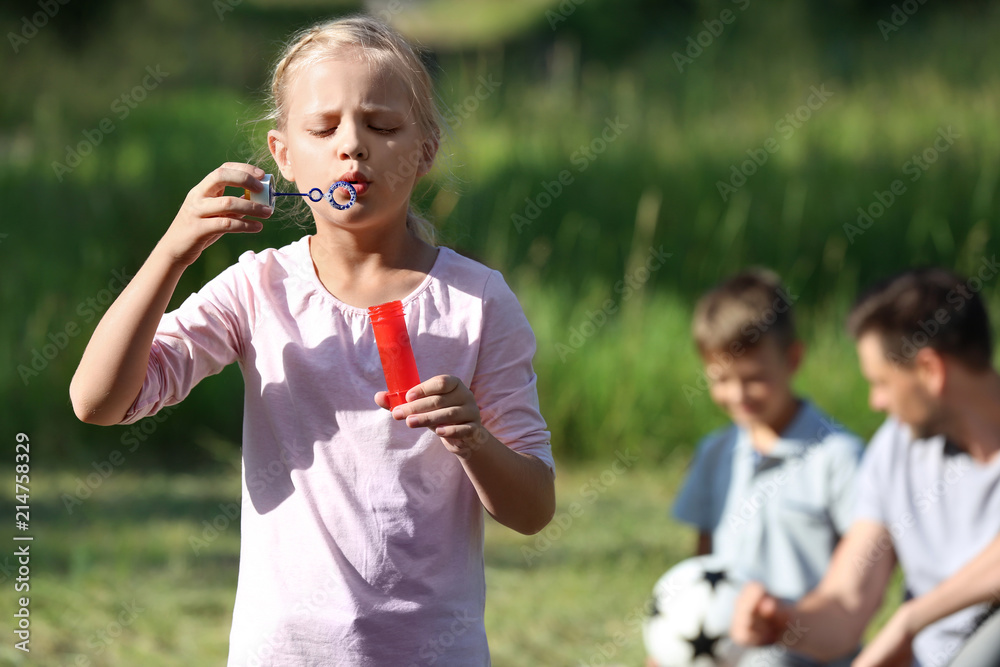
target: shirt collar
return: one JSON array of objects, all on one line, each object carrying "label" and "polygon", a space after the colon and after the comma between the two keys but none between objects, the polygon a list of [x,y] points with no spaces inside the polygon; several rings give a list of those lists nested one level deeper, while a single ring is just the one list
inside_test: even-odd
[{"label": "shirt collar", "polygon": [[783,459],[798,456],[820,442],[830,433],[844,430],[840,424],[820,413],[810,401],[802,399],[795,417],[784,430],[770,452],[765,455],[760,454],[752,447],[749,431],[742,427],[738,427],[737,447],[759,465],[768,459]]}]

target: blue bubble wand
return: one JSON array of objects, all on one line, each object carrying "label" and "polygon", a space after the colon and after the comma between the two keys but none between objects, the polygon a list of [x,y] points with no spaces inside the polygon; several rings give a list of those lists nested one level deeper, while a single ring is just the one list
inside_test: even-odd
[{"label": "blue bubble wand", "polygon": [[[273,187],[272,174],[266,174],[261,181],[265,188],[260,192],[254,192],[246,188],[244,198],[255,202],[267,205],[273,209],[276,196],[301,196],[309,198],[312,202],[318,202],[325,199],[335,208],[339,210],[344,210],[349,208],[355,203],[357,195],[354,186],[346,181],[338,181],[331,185],[329,189],[325,194],[320,188],[312,188],[306,193],[296,193],[292,192],[286,193],[276,192]],[[350,196],[349,201],[344,204],[338,204],[334,197],[334,192],[339,188],[346,189]]]}]

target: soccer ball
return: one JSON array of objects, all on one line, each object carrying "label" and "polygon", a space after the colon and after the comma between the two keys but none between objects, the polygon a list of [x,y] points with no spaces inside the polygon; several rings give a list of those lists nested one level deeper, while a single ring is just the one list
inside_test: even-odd
[{"label": "soccer ball", "polygon": [[730,640],[728,633],[733,611],[742,583],[734,580],[717,558],[710,555],[690,558],[677,564],[665,573],[655,584],[648,616],[643,624],[643,635],[647,654],[661,667],[731,667],[736,665],[744,650]]}]

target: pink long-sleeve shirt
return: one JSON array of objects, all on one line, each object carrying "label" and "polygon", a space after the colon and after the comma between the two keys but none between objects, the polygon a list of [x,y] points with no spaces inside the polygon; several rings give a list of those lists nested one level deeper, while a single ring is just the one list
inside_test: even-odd
[{"label": "pink long-sleeve shirt", "polygon": [[[305,237],[281,249],[250,252],[161,320],[154,340],[144,386],[122,423],[130,423],[183,399],[198,381],[237,361],[245,378],[240,568],[230,641],[229,666],[422,665],[470,666],[490,664],[484,625],[483,508],[458,459],[426,428],[411,429],[374,404],[373,394],[386,388],[368,312],[337,300],[318,281]],[[441,247],[434,265],[419,287],[402,300],[408,331],[422,380],[444,373],[458,376],[474,393],[485,427],[505,445],[553,465],[547,429],[539,411],[533,368],[534,336],[516,299],[498,272]]]}]

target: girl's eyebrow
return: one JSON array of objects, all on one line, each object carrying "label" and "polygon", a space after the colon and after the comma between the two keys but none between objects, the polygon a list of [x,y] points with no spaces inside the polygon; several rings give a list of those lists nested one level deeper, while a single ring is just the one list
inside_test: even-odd
[{"label": "girl's eyebrow", "polygon": [[[365,103],[360,105],[360,110],[364,115],[392,114],[405,115],[405,111],[385,105],[371,104]],[[327,109],[325,110],[318,110],[305,115],[306,120],[324,120],[331,117],[338,117],[342,114],[341,110]]]}]

